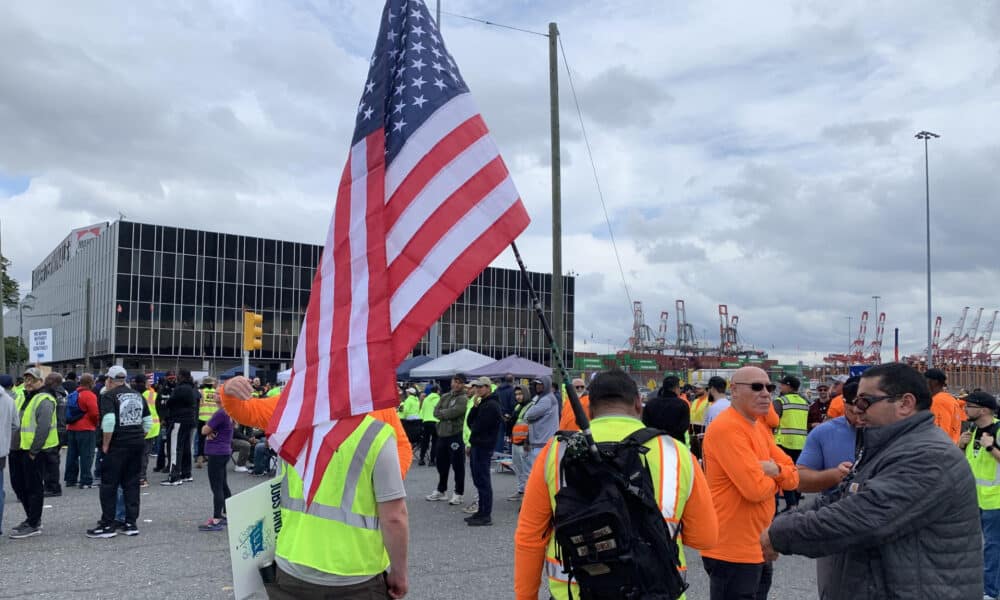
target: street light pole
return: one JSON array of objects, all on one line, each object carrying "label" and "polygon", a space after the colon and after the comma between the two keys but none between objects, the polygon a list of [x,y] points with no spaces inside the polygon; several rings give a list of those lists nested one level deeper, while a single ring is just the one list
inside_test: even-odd
[{"label": "street light pole", "polygon": [[932,328],[931,286],[931,263],[930,240],[930,220],[928,143],[929,139],[941,137],[939,135],[925,130],[917,133],[914,138],[924,141],[925,151],[925,186],[926,236],[926,267],[927,289],[927,365],[928,370],[933,367]]},{"label": "street light pole", "polygon": [[878,302],[881,297],[882,296],[877,295],[873,295],[872,298],[874,299],[875,305],[875,309],[874,314],[877,320],[879,315],[878,308]]}]

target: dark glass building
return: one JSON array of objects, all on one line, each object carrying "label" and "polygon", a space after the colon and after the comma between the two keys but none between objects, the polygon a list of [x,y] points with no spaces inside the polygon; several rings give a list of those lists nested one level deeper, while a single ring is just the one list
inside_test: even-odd
[{"label": "dark glass building", "polygon": [[[33,308],[24,312],[23,329],[16,310],[6,318],[7,331],[53,328],[53,367],[70,368],[81,363],[88,352],[95,369],[120,363],[129,369],[160,370],[183,367],[217,373],[242,362],[242,310],[246,308],[264,315],[263,349],[251,354],[251,364],[271,374],[290,365],[322,247],[318,245],[123,221],[74,230],[33,273]],[[547,364],[551,356],[519,271],[488,267],[438,321],[441,353],[466,348],[498,358],[514,353]],[[566,276],[564,301],[566,365],[572,364],[574,278]],[[547,311],[551,310],[551,275],[530,273]],[[432,346],[426,335],[413,354],[429,354]],[[91,280],[91,301],[89,311],[84,300],[85,280]],[[83,325],[90,319],[89,339]]]}]

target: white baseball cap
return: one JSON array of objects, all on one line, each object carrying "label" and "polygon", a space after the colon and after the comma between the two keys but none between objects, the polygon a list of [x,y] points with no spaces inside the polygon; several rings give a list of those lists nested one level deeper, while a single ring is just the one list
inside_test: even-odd
[{"label": "white baseball cap", "polygon": [[124,380],[127,378],[127,371],[121,366],[116,365],[109,368],[107,372],[106,376],[110,378]]}]

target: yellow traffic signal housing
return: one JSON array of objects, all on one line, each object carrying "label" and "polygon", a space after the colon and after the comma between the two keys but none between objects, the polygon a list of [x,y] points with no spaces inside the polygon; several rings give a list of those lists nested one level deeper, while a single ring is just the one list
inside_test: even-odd
[{"label": "yellow traffic signal housing", "polygon": [[243,349],[249,351],[260,350],[262,347],[263,328],[262,330],[263,319],[263,315],[248,311],[244,311],[243,336]]}]

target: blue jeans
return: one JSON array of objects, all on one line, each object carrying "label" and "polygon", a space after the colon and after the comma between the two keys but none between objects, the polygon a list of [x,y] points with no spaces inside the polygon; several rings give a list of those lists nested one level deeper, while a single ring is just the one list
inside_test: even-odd
[{"label": "blue jeans", "polygon": [[490,517],[492,512],[493,496],[491,477],[491,471],[493,448],[472,446],[470,453],[470,468],[473,481],[479,496],[478,502],[479,506],[477,516]]},{"label": "blue jeans", "polygon": [[67,454],[64,479],[66,485],[71,486],[78,484],[83,485],[93,485],[92,469],[94,460],[96,437],[96,431],[67,431]]},{"label": "blue jeans", "polygon": [[991,597],[997,597],[1000,593],[1000,509],[981,510],[981,522],[984,541],[984,593]]},{"label": "blue jeans", "polygon": [[261,475],[268,472],[270,463],[270,454],[268,446],[266,442],[260,441],[255,445],[253,453],[253,473],[257,475]]}]

